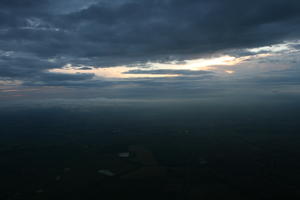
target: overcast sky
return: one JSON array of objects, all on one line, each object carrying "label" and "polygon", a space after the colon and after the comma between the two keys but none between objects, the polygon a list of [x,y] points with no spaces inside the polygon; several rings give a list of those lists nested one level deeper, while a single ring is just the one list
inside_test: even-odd
[{"label": "overcast sky", "polygon": [[300,83],[300,0],[254,0],[250,1],[232,0],[37,0],[0,0],[0,101],[8,101],[14,99],[27,99],[47,97],[60,98],[126,98],[130,99],[141,98],[203,98],[238,94],[243,96],[247,94],[256,95],[273,94],[298,95]]}]

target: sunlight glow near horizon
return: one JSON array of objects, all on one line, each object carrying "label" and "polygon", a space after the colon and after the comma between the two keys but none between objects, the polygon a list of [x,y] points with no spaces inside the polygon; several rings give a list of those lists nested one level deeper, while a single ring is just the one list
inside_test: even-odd
[{"label": "sunlight glow near horizon", "polygon": [[[241,56],[240,57],[236,56],[225,55],[217,57],[193,59],[181,61],[175,60],[167,63],[153,62],[144,63],[144,65],[139,64],[135,66],[128,66],[124,65],[112,67],[105,67],[91,66],[81,65],[77,66],[70,63],[65,65],[61,68],[51,69],[47,72],[70,74],[95,74],[95,79],[103,78],[108,79],[119,79],[142,78],[157,78],[187,76],[182,74],[176,74],[175,70],[206,71],[211,71],[220,75],[231,75],[238,74],[239,69],[242,69],[240,64],[250,61],[254,61],[260,59],[273,56],[282,56],[286,54],[300,52],[292,46],[300,44],[300,41],[292,41],[268,46],[264,46],[250,49],[244,49],[243,51],[251,53],[249,55]],[[152,70],[168,70],[171,72],[168,74],[151,73]],[[136,70],[140,73],[130,73],[131,70]],[[87,67],[91,69],[82,69],[83,67]],[[253,69],[255,72],[255,67]]]},{"label": "sunlight glow near horizon", "polygon": [[[97,81],[98,80],[117,81],[142,78],[161,78],[184,77],[197,77],[202,75],[196,72],[194,76],[192,71],[211,71],[218,77],[227,80],[249,76],[253,76],[274,70],[281,70],[293,67],[292,65],[285,65],[273,63],[270,66],[270,60],[280,57],[284,58],[289,55],[295,56],[300,55],[300,50],[291,46],[299,43],[291,43],[281,44],[250,49],[244,49],[241,53],[246,52],[245,56],[235,56],[225,55],[217,57],[193,59],[181,61],[176,60],[166,63],[152,62],[128,66],[124,65],[112,67],[102,67],[87,65],[75,65],[70,63],[66,64],[61,68],[46,70],[47,73],[74,74],[94,74],[93,80]],[[5,96],[19,95],[19,91],[26,92],[30,91],[23,88],[18,88],[26,81],[18,80],[4,79],[6,80],[0,80],[0,93]],[[181,74],[179,70],[188,70],[192,73]],[[49,62],[57,63],[56,58],[48,59]],[[134,72],[130,73],[130,71],[137,71],[137,73]],[[162,74],[158,71],[162,69]],[[9,53],[5,56],[11,56]],[[42,82],[36,84],[43,84]],[[251,54],[247,54],[248,51]],[[152,74],[151,71],[155,71]],[[167,72],[169,74],[163,74]]]},{"label": "sunlight glow near horizon", "polygon": [[[144,67],[132,67],[122,66],[110,67],[98,68],[94,66],[74,66],[71,64],[67,64],[62,68],[52,69],[48,71],[55,73],[78,74],[76,73],[82,74],[87,73],[94,74],[98,77],[107,78],[151,78],[172,77],[176,77],[182,75],[174,73],[166,74],[152,74],[148,71],[155,70],[192,70],[190,71],[208,70],[213,71],[218,70],[218,66],[233,66],[238,64],[250,58],[247,56],[238,58],[231,56],[225,55],[227,56],[223,56],[214,58],[187,60],[179,64],[175,62],[165,63],[147,63],[144,65],[151,66],[146,68]],[[145,72],[145,74],[139,73],[141,74],[135,74],[125,73],[131,70],[140,70]],[[87,70],[85,69],[80,69],[83,67],[89,67],[92,68]],[[226,70],[228,71],[224,73],[229,73],[227,72],[231,70]],[[232,72],[228,74],[233,74]]]}]

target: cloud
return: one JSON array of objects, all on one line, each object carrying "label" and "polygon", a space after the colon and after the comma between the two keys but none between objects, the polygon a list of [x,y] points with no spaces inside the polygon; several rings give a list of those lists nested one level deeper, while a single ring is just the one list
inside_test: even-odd
[{"label": "cloud", "polygon": [[[38,1],[32,0],[1,0],[0,5],[0,47],[2,52],[11,52],[24,55],[21,57],[13,55],[0,57],[0,76],[33,81],[41,79],[35,77],[42,77],[46,81],[53,81],[43,72],[53,68],[61,68],[67,63],[90,66],[105,67],[124,65],[130,66],[137,64],[143,65],[148,62],[180,61],[215,54],[223,54],[224,52],[264,46],[300,38],[300,2],[296,0],[256,0],[250,1],[226,0],[152,0],[125,0],[121,1],[93,0],[86,1],[80,0],[42,0]],[[82,75],[77,75],[79,78],[78,82],[84,81]],[[181,74],[190,75],[188,71],[180,71]],[[156,73],[163,73],[163,71],[156,71]],[[71,77],[65,76],[67,81]]]},{"label": "cloud", "polygon": [[17,57],[10,55],[6,56],[0,56],[0,67],[1,65],[0,73],[0,77],[3,77],[21,79],[33,78],[33,77],[37,76],[45,70],[57,67],[57,65],[48,61],[31,56],[24,55],[23,57]]},{"label": "cloud", "polygon": [[40,78],[45,81],[76,81],[89,80],[93,78],[94,76],[94,74],[67,74],[55,73],[51,73],[47,72],[49,73],[43,73],[41,77]]}]

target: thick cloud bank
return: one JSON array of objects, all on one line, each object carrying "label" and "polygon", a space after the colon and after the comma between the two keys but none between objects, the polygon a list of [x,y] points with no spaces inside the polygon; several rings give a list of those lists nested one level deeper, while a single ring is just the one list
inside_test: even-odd
[{"label": "thick cloud bank", "polygon": [[[93,0],[67,0],[1,0],[0,8],[0,77],[34,81],[44,78],[45,81],[61,79],[62,76],[56,77],[43,74],[47,69],[60,68],[67,63],[105,67],[120,65],[142,64],[150,61],[157,62],[188,59],[216,53],[221,53],[225,51],[256,47],[278,43],[285,41],[299,39],[300,33],[300,2],[296,0],[255,0],[251,1],[229,0],[121,0],[115,1]],[[80,74],[78,80],[88,79]]]}]

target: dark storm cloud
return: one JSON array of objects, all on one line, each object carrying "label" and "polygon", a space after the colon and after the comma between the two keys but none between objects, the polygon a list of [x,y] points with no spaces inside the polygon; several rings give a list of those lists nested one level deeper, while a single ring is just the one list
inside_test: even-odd
[{"label": "dark storm cloud", "polygon": [[24,78],[30,78],[34,76],[38,75],[44,71],[45,70],[57,67],[57,65],[47,61],[38,59],[30,56],[26,57],[21,57],[7,56],[1,57],[0,55],[0,68],[1,66],[0,73],[0,77]]},{"label": "dark storm cloud", "polygon": [[[62,68],[64,60],[72,61],[72,64],[91,64],[101,67],[105,66],[139,64],[149,61],[157,61],[180,60],[237,49],[255,47],[277,43],[287,40],[299,39],[300,33],[300,2],[296,0],[255,0],[251,1],[225,0],[126,0],[113,1],[95,0],[84,1],[76,0],[70,1],[62,0],[1,0],[0,5],[0,47],[2,51],[23,52],[29,53],[27,58],[11,58],[15,60],[1,59],[0,73],[2,77],[28,77],[32,74],[43,73],[43,70],[51,68],[55,65]],[[46,62],[47,58],[56,58],[56,63]],[[38,58],[40,63],[33,61],[34,64],[27,64],[34,58]]]},{"label": "dark storm cloud", "polygon": [[94,74],[70,74],[52,73],[43,73],[41,77],[42,80],[47,81],[79,81],[92,79],[94,76]]},{"label": "dark storm cloud", "polygon": [[31,84],[37,82],[38,84],[51,85],[54,83],[57,85],[63,85],[70,84],[70,82],[83,81],[91,80],[94,76],[94,74],[71,74],[51,73],[47,71],[50,69],[60,67],[57,64],[25,54],[23,55],[14,55],[9,53],[2,55],[0,51],[0,64],[1,68],[0,72],[0,76],[4,80],[10,78],[19,80],[24,81],[25,84]]},{"label": "dark storm cloud", "polygon": [[68,74],[54,73],[44,72],[28,79],[24,79],[24,81],[23,85],[28,86],[102,86],[106,84],[102,81],[96,81],[92,80],[94,76],[94,74],[79,74],[81,73],[73,74]]},{"label": "dark storm cloud", "polygon": [[79,67],[80,70],[92,70],[94,68],[90,67]]}]

